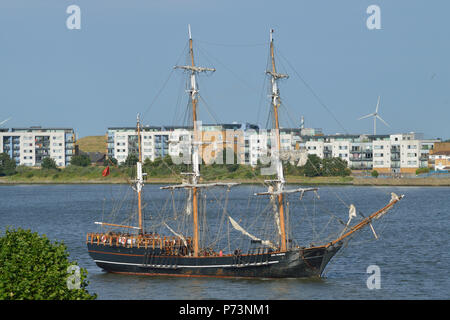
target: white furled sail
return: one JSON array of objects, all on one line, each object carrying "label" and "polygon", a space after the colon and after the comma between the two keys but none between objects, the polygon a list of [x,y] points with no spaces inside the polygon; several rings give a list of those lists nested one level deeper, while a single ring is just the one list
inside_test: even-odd
[{"label": "white furled sail", "polygon": [[179,234],[176,232],[171,228],[164,222],[164,224],[174,235],[178,237],[182,240],[184,245],[187,247],[187,243],[184,237],[185,236],[183,236],[180,234]]},{"label": "white furled sail", "polygon": [[350,204],[349,213],[349,219],[351,219],[355,217],[356,217],[356,209],[354,205],[352,204]]},{"label": "white furled sail", "polygon": [[340,235],[341,237],[347,229],[352,219],[353,218],[357,216],[356,213],[356,207],[352,204],[350,204],[349,209],[349,218],[345,226]]},{"label": "white furled sail", "polygon": [[274,244],[267,240],[262,240],[249,233],[238,224],[234,219],[229,216],[229,219],[234,229],[249,237],[253,240],[257,241],[261,241],[262,244],[270,247],[275,250],[276,250],[276,248]]},{"label": "white furled sail", "polygon": [[[404,196],[405,195],[402,195],[398,196],[398,195],[392,192],[391,195],[391,199],[389,203],[395,203],[401,200]],[[377,215],[376,219],[378,219],[387,213],[392,207],[393,206],[390,206],[382,211]]]},{"label": "white furled sail", "polygon": [[[281,235],[281,229],[279,216],[278,207],[276,201],[275,195],[273,194],[271,194],[270,197],[270,202],[272,205],[272,209],[273,209],[275,221],[277,226],[278,234]],[[273,186],[269,186],[268,189],[268,193],[272,193],[274,192],[274,190]]]},{"label": "white furled sail", "polygon": [[187,216],[191,215],[192,211],[192,189],[189,189],[188,192],[188,197],[186,203],[185,212]]},{"label": "white furled sail", "polygon": [[396,200],[398,200],[396,201],[400,200],[400,197],[396,194],[392,192],[391,194],[391,198],[390,202],[392,202]]}]

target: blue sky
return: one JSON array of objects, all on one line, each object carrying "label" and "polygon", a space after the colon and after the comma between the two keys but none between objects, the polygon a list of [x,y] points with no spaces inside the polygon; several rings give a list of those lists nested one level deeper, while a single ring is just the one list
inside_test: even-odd
[{"label": "blue sky", "polygon": [[[290,78],[282,82],[280,88],[285,107],[283,126],[298,126],[303,114],[307,127],[323,128],[325,133],[372,133],[373,121],[356,119],[374,111],[378,95],[381,96],[380,115],[391,125],[390,129],[378,121],[376,133],[420,132],[429,138],[450,138],[450,28],[448,21],[449,1],[360,0],[244,1],[161,0],[157,1],[119,0],[1,0],[0,5],[0,121],[12,117],[5,127],[41,126],[74,128],[80,137],[104,134],[110,126],[134,126],[137,112],[144,114],[144,123],[152,125],[179,125],[186,105],[183,75],[180,71],[172,71],[173,65],[186,63],[187,25],[191,23],[197,64],[218,69],[213,75],[199,78],[200,92],[206,104],[201,107],[200,118],[207,122],[250,122],[265,125],[269,104],[264,86],[268,52],[269,29],[274,27],[279,71],[288,73]],[[71,30],[66,28],[66,8],[73,3],[81,8],[81,30]],[[377,4],[381,10],[381,30],[369,30],[366,25],[368,5]]]}]

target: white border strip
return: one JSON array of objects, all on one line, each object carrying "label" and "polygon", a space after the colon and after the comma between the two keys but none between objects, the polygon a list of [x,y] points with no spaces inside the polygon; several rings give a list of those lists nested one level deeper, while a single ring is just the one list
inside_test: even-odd
[{"label": "white border strip", "polygon": [[[231,265],[217,265],[195,266],[190,266],[176,265],[177,268],[207,268],[228,267],[238,267],[257,266],[278,263],[280,262],[278,261],[269,261],[271,262],[263,263],[250,264],[246,265],[245,264]],[[109,264],[130,265],[144,267],[152,267],[161,268],[164,266],[162,265],[152,265],[138,264],[128,263],[116,262],[97,260],[93,260],[96,262]],[[169,266],[176,266],[174,265],[166,265]]]}]

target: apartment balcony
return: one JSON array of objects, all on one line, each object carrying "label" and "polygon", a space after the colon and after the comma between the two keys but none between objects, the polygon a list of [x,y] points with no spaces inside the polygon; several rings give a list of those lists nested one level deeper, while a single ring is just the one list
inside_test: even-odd
[{"label": "apartment balcony", "polygon": [[391,168],[400,168],[400,161],[391,161]]}]

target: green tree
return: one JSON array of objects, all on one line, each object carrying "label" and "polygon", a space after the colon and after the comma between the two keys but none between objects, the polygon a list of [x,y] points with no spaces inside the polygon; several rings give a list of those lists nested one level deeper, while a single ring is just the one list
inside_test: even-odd
[{"label": "green tree", "polygon": [[42,160],[41,167],[44,169],[57,169],[57,167],[56,163],[53,158],[47,157]]},{"label": "green tree", "polygon": [[[227,148],[219,151],[217,154],[213,164],[215,166],[225,166],[228,172],[234,172],[238,170],[240,166],[238,163],[238,157],[235,151],[231,148]],[[226,162],[228,161],[229,163]]]},{"label": "green tree", "polygon": [[117,165],[118,161],[113,157],[107,157],[109,158],[105,159],[103,164],[104,166],[108,166],[112,164],[115,165]]},{"label": "green tree", "polygon": [[380,175],[379,174],[377,170],[373,170],[371,173],[371,176],[375,178],[376,178]]},{"label": "green tree", "polygon": [[76,155],[71,158],[70,164],[72,165],[84,167],[89,166],[91,163],[89,156],[85,155]]},{"label": "green tree", "polygon": [[338,157],[333,157],[335,158],[323,159],[322,162],[322,171],[324,176],[347,176],[351,174],[351,170],[348,168],[347,161],[344,160]]},{"label": "green tree", "polygon": [[305,175],[309,177],[320,176],[322,173],[321,167],[322,165],[322,161],[318,156],[313,154],[308,154],[308,159],[306,163],[302,168]]},{"label": "green tree", "polygon": [[1,153],[0,156],[0,176],[3,176],[12,175],[16,173],[16,165],[15,161],[10,158],[8,154],[4,153]]},{"label": "green tree", "polygon": [[128,155],[124,163],[124,166],[135,166],[139,159],[138,158],[136,154],[131,153],[131,154]]},{"label": "green tree", "polygon": [[[41,236],[28,230],[19,229],[11,230],[7,228],[4,235],[0,239],[0,300],[5,299],[14,300],[18,299],[39,300],[78,300],[95,299],[97,294],[90,294],[87,290],[87,271],[68,260],[69,255],[66,247],[63,243],[56,242],[52,243],[45,235]],[[79,270],[79,275],[70,273],[71,268]],[[75,282],[71,281],[78,276]]]}]

